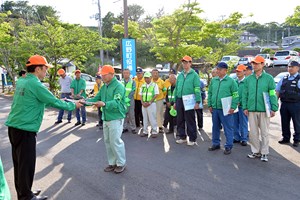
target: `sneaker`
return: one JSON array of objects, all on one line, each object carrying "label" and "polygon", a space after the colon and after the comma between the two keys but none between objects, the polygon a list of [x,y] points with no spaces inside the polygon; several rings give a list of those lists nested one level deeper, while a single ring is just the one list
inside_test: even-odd
[{"label": "sneaker", "polygon": [[238,140],[234,139],[233,142],[234,143],[240,143],[240,140]]},{"label": "sneaker", "polygon": [[77,126],[81,124],[81,122],[77,122],[76,121],[75,126]]},{"label": "sneaker", "polygon": [[159,133],[164,133],[164,128],[163,127],[159,127]]},{"label": "sneaker", "polygon": [[193,146],[198,144],[197,143],[193,141],[187,141],[187,145],[189,146]]},{"label": "sneaker", "polygon": [[114,170],[114,171],[116,174],[121,173],[125,170],[126,166],[125,165],[123,166],[116,166]]},{"label": "sneaker", "polygon": [[289,144],[291,142],[289,140],[285,139],[281,139],[281,140],[277,142],[280,144]]},{"label": "sneaker", "polygon": [[144,133],[142,133],[141,132],[140,137],[146,137],[147,136],[148,138],[148,134]]},{"label": "sneaker", "polygon": [[71,123],[71,119],[70,121],[69,119],[67,123]]},{"label": "sneaker", "polygon": [[246,141],[242,141],[241,144],[241,146],[247,146],[247,142]]},{"label": "sneaker", "polygon": [[176,143],[178,144],[182,144],[187,142],[187,140],[185,139],[180,139],[176,140]]},{"label": "sneaker", "polygon": [[299,145],[299,141],[294,141],[293,144],[294,147],[298,147]]},{"label": "sneaker", "polygon": [[256,158],[260,158],[261,156],[261,154],[259,153],[250,153],[252,154],[248,154],[247,157],[252,159]]},{"label": "sneaker", "polygon": [[82,123],[81,126],[84,126],[85,124],[86,123]]},{"label": "sneaker", "polygon": [[207,151],[214,151],[220,149],[220,145],[213,145],[207,149],[209,150]]},{"label": "sneaker", "polygon": [[54,123],[56,124],[62,123],[62,120],[59,120]]},{"label": "sneaker", "polygon": [[106,172],[110,172],[114,171],[117,166],[115,165],[109,165],[103,170]]},{"label": "sneaker", "polygon": [[151,134],[152,139],[153,138],[157,138],[157,134]]},{"label": "sneaker", "polygon": [[261,157],[261,161],[266,162],[268,162],[268,159],[267,154],[262,154]]},{"label": "sneaker", "polygon": [[224,153],[226,155],[232,154],[231,153],[231,149],[229,148],[225,148]]}]

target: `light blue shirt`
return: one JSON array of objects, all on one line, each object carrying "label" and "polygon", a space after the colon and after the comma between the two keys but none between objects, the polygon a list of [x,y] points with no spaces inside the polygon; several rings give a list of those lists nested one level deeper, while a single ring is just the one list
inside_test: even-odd
[{"label": "light blue shirt", "polygon": [[[278,84],[276,86],[276,91],[279,92],[282,85],[282,84],[284,77],[278,82]],[[297,71],[297,73],[291,76],[291,75],[288,76],[288,80],[293,80],[297,77],[299,73]],[[300,90],[300,82],[299,80],[297,85]]]}]

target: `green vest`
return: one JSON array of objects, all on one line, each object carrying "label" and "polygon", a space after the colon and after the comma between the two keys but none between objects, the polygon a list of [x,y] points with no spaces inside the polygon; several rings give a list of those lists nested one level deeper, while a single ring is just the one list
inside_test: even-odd
[{"label": "green vest", "polygon": [[130,78],[129,81],[126,83],[124,80],[124,78],[121,82],[124,86],[126,91],[125,95],[127,98],[132,90],[133,86],[133,82]]},{"label": "green vest", "polygon": [[171,89],[171,85],[168,89],[168,96],[169,102],[175,102],[175,88],[174,88],[172,93]]},{"label": "green vest", "polygon": [[148,88],[147,88],[145,83],[142,87],[142,96],[143,102],[150,102],[155,95],[155,86],[152,82]]}]

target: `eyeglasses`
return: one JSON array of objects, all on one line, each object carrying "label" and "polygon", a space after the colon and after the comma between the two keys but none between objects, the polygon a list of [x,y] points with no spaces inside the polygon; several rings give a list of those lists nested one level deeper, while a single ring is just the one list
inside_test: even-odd
[{"label": "eyeglasses", "polygon": [[190,63],[192,61],[187,61],[183,60],[182,63],[185,64]]}]

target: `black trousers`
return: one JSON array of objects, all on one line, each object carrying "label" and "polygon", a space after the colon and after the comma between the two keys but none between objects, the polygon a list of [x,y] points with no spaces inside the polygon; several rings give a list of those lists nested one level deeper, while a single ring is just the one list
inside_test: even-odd
[{"label": "black trousers", "polygon": [[177,119],[177,129],[179,134],[180,139],[186,139],[186,133],[187,133],[191,142],[195,142],[197,138],[197,130],[195,117],[195,113],[194,109],[186,111],[185,112],[182,98],[178,98],[176,101]]},{"label": "black trousers", "polygon": [[281,119],[282,131],[282,135],[284,140],[288,140],[289,141],[291,137],[290,123],[291,119],[293,121],[294,131],[295,131],[293,137],[294,142],[299,142],[300,140],[300,102],[296,103],[282,102],[280,110]]},{"label": "black trousers", "polygon": [[102,112],[100,107],[98,107],[98,114],[99,120],[98,124],[102,126],[103,124],[102,116]]},{"label": "black trousers", "polygon": [[168,124],[169,124],[169,130],[170,132],[174,132],[174,127],[176,124],[176,117],[171,116],[169,112],[170,112],[170,109],[167,105],[165,111],[164,116],[164,118],[165,116],[163,125],[166,129]]},{"label": "black trousers", "polygon": [[141,126],[141,122],[143,122],[142,109],[142,107],[141,100],[135,100],[135,108],[134,106],[135,117],[136,127],[140,127]]},{"label": "black trousers", "polygon": [[203,109],[197,109],[195,110],[196,112],[197,117],[198,129],[202,129],[203,127]]},{"label": "black trousers", "polygon": [[12,156],[14,168],[14,175],[15,187],[17,192],[18,200],[28,200],[32,199],[34,195],[31,190],[33,182],[35,170],[36,158],[36,133],[22,130],[11,127],[8,127],[8,133],[10,141],[12,148]]}]

